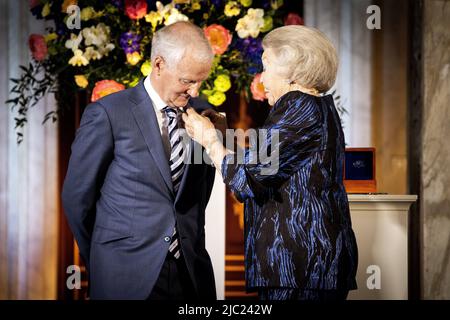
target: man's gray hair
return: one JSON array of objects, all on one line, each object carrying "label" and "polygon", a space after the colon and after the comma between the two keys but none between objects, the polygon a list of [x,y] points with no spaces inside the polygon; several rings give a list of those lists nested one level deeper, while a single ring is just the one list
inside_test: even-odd
[{"label": "man's gray hair", "polygon": [[157,31],[154,35],[152,40],[151,57],[152,63],[157,56],[161,56],[170,67],[174,67],[184,56],[187,51],[199,62],[209,62],[213,60],[214,55],[208,40],[204,34],[203,30],[190,22],[180,21],[164,27]]}]

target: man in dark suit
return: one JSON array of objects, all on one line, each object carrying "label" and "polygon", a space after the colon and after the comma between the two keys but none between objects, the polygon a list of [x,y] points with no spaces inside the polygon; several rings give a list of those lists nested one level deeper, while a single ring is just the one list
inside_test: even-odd
[{"label": "man in dark suit", "polygon": [[192,98],[197,97],[201,83],[208,77],[212,63],[213,53],[201,29],[187,22],[179,22],[163,28],[154,35],[151,55],[152,73],[133,88],[109,95],[87,106],[84,112],[72,148],[72,152],[62,194],[63,204],[68,221],[80,249],[80,253],[87,266],[91,299],[216,299],[214,276],[210,259],[205,247],[205,210],[212,190],[215,168],[205,163],[195,164],[180,160],[191,159],[193,150],[201,147],[191,140],[186,143],[176,129],[181,126],[180,111],[191,101],[193,108],[199,110]]}]

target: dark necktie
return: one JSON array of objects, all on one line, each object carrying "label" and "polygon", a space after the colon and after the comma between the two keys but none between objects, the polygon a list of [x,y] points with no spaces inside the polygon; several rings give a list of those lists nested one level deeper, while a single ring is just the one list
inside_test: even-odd
[{"label": "dark necktie", "polygon": [[[170,154],[169,163],[173,185],[174,193],[176,195],[180,185],[182,177],[184,167],[183,158],[183,148],[180,133],[178,129],[177,116],[177,112],[174,108],[165,107],[163,110],[166,114],[169,120],[168,127],[168,134],[170,143],[170,147],[171,151]],[[177,260],[180,255],[180,245],[178,240],[178,236],[176,226],[173,232],[171,243],[169,247],[169,251]]]}]

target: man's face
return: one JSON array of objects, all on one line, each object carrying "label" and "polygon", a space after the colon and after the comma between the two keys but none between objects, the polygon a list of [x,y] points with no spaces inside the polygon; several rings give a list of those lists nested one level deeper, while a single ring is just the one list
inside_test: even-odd
[{"label": "man's face", "polygon": [[198,96],[200,87],[203,81],[207,79],[211,68],[212,62],[207,63],[196,61],[189,52],[180,60],[180,61],[177,65],[171,66],[166,63],[162,58],[155,71],[160,74],[156,76],[157,85],[161,98],[166,102],[168,106],[180,108],[186,106],[190,98]]}]

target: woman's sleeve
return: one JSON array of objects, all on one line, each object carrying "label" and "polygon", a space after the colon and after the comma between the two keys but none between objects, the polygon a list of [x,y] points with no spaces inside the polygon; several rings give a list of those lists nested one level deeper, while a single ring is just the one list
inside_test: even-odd
[{"label": "woman's sleeve", "polygon": [[264,198],[269,197],[307,161],[313,153],[320,149],[320,140],[322,129],[321,121],[314,98],[306,101],[293,101],[286,108],[286,112],[272,115],[270,121],[259,131],[260,143],[257,152],[247,148],[242,151],[226,155],[223,160],[221,170],[224,181],[235,194],[238,200],[242,202],[248,198]]}]

